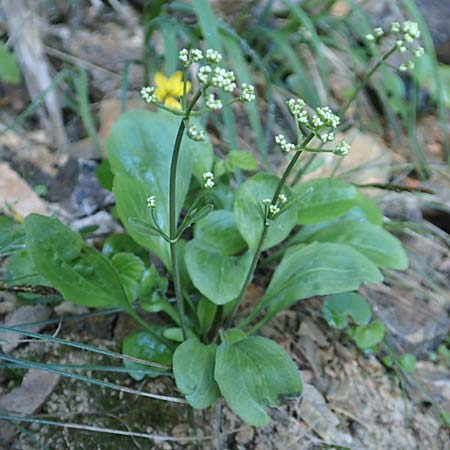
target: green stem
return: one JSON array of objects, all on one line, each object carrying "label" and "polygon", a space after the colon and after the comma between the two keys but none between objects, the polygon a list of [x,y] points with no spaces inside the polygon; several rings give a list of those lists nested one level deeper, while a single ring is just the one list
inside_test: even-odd
[{"label": "green stem", "polygon": [[[261,254],[264,241],[268,231],[269,225],[265,219],[264,227],[248,272],[233,309],[226,322],[226,326],[228,329],[231,325],[238,308],[243,300],[246,291],[252,279]],[[276,204],[279,196],[289,176],[297,162],[304,153],[302,149],[306,147],[313,138],[315,134],[310,133],[303,142],[285,170],[272,197],[272,204]]]},{"label": "green stem", "polygon": [[171,259],[172,263],[174,284],[175,288],[177,308],[180,320],[180,323],[184,339],[187,339],[187,333],[184,312],[184,304],[180,276],[178,261],[177,242],[177,224],[178,220],[176,212],[176,180],[178,163],[184,131],[191,112],[194,106],[200,97],[202,91],[198,90],[185,112],[179,126],[174,146],[170,170],[169,189],[169,230]]}]

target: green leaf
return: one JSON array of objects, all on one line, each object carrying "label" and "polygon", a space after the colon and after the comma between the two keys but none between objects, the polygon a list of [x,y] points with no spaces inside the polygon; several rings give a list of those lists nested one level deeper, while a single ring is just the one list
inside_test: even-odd
[{"label": "green leaf", "polygon": [[412,373],[416,370],[417,360],[414,354],[408,353],[404,353],[399,359],[399,363],[402,369],[407,373]]},{"label": "green leaf", "polygon": [[218,384],[221,392],[232,410],[251,426],[265,426],[269,421],[269,417],[266,411],[267,406],[272,407],[280,405],[284,398],[290,398],[297,397],[302,393],[303,387],[299,371],[286,352],[272,341],[266,338],[256,336],[247,338],[233,344],[223,343],[217,348],[214,377]]},{"label": "green leaf", "polygon": [[217,305],[221,305],[229,302],[233,300],[238,296],[250,266],[252,257],[251,253],[248,250],[243,256],[231,256],[225,255],[206,242],[196,238],[187,244],[185,254],[185,261],[188,272],[195,287],[207,298]]},{"label": "green leaf", "polygon": [[[122,351],[125,355],[151,362],[169,366],[172,364],[172,351],[160,341],[155,340],[153,336],[147,331],[134,330],[125,338],[122,344]],[[139,369],[148,369],[148,366],[129,360],[124,360],[124,366],[130,370],[130,376],[137,380],[142,380],[145,376]],[[164,329],[160,327],[151,327],[152,331],[158,336],[163,336]],[[167,372],[165,369],[155,367],[155,377]]]},{"label": "green leaf", "polygon": [[173,371],[178,389],[186,396],[186,399],[193,408],[198,409],[204,409],[212,405],[220,395],[217,384],[213,378],[217,345],[205,345],[195,338],[191,338],[180,345],[175,352],[173,358]]},{"label": "green leaf", "polygon": [[130,303],[134,302],[138,296],[139,292],[139,286],[145,267],[141,259],[132,253],[121,252],[116,254],[112,257],[111,262],[119,275],[123,287]]},{"label": "green leaf", "polygon": [[331,242],[342,243],[350,245],[376,263],[378,266],[400,270],[405,270],[408,266],[408,260],[406,254],[400,241],[395,237],[378,225],[374,225],[368,222],[363,222],[352,219],[338,220],[322,225],[318,231],[309,234],[307,230],[302,230],[304,234],[308,233],[308,238],[303,242]]},{"label": "green leaf", "polygon": [[21,79],[20,71],[19,71],[14,54],[8,49],[4,43],[0,42],[0,81],[9,84],[16,85],[20,83]]},{"label": "green leaf", "polygon": [[97,167],[95,170],[95,173],[99,182],[100,186],[109,191],[112,191],[113,185],[113,175],[110,164],[108,160],[103,160]]},{"label": "green leaf", "polygon": [[367,325],[371,318],[371,308],[366,299],[357,293],[347,292],[326,297],[322,309],[323,315],[329,326],[339,329],[343,329],[347,327],[348,323],[348,316],[350,316],[357,325]]},{"label": "green leaf", "polygon": [[107,258],[86,244],[78,233],[69,229],[58,220],[35,214],[30,214],[25,220],[26,244],[38,272],[44,276],[67,300],[90,307],[97,307],[128,306],[128,301],[120,280],[119,276]]},{"label": "green leaf", "polygon": [[0,254],[7,253],[13,251],[18,248],[21,248],[25,237],[25,234],[22,226],[16,223],[12,218],[5,216],[0,216]]},{"label": "green leaf", "polygon": [[[157,206],[155,211],[158,223],[165,233],[169,233],[169,189],[170,167],[175,139],[181,118],[163,111],[153,112],[133,110],[123,114],[115,124],[106,142],[110,164],[114,177],[113,191],[116,197],[117,210],[124,225],[130,234],[138,243],[152,251],[162,260],[166,267],[170,267],[169,249],[168,244],[160,236],[137,234],[130,225],[129,218],[135,218],[147,223],[152,223],[146,201],[148,194],[156,197]],[[188,191],[193,170],[205,170],[204,160],[209,161],[213,147],[208,143],[197,143],[185,137],[182,142],[177,170],[176,214],[180,212]],[[196,173],[196,177],[201,177],[201,173]]]},{"label": "green leaf", "polygon": [[166,294],[168,286],[168,280],[160,275],[154,265],[148,269],[146,269],[142,277],[139,291],[140,303],[141,308],[145,311],[153,313],[157,313],[162,311],[169,315],[176,324],[179,325],[179,318],[176,309],[170,304]]},{"label": "green leaf", "polygon": [[382,322],[378,321],[375,321],[368,325],[363,325],[349,329],[348,333],[354,340],[357,345],[360,349],[365,350],[370,349],[377,345],[383,340],[384,336],[384,326]]},{"label": "green leaf", "polygon": [[356,187],[337,179],[314,179],[300,185],[295,191],[300,199],[297,204],[298,219],[298,223],[304,225],[317,223],[336,218],[343,215],[352,208],[359,205],[361,198],[359,193]]},{"label": "green leaf", "polygon": [[201,297],[197,306],[197,314],[200,324],[202,332],[208,332],[212,325],[214,321],[217,310],[217,306],[206,298],[205,297]]},{"label": "green leaf", "polygon": [[[275,192],[279,181],[277,176],[266,174],[259,174],[245,181],[236,193],[234,208],[235,218],[238,229],[250,248],[255,251],[264,228],[263,209],[263,200],[267,198],[271,199]],[[295,208],[291,207],[277,216],[273,221],[270,227],[263,245],[263,251],[283,241],[289,234],[297,222],[297,214]],[[289,189],[285,187],[282,192],[289,198],[291,194]]]},{"label": "green leaf", "polygon": [[[8,275],[6,279],[8,285],[37,285],[50,286],[49,282],[41,275],[39,274],[27,249],[22,249],[15,252],[7,259],[7,269]],[[12,281],[8,281],[9,278]]]},{"label": "green leaf", "polygon": [[288,250],[276,270],[263,298],[259,304],[256,312],[265,307],[268,307],[267,320],[299,300],[319,295],[327,295],[350,291],[357,290],[362,283],[378,283],[383,280],[383,276],[374,263],[366,257],[348,245],[329,243],[314,243],[306,246],[301,245]]},{"label": "green leaf", "polygon": [[237,228],[233,212],[225,210],[218,210],[213,212],[195,225],[194,232],[195,237],[203,241],[216,249],[225,255],[234,255],[239,254],[246,250],[247,245]]},{"label": "green leaf", "polygon": [[253,156],[249,153],[245,151],[239,150],[231,150],[228,154],[225,160],[225,165],[226,169],[230,172],[234,172],[238,169],[251,172],[256,170],[258,166],[257,162]]},{"label": "green leaf", "polygon": [[144,261],[148,260],[148,252],[137,244],[128,234],[122,233],[117,234],[113,234],[108,236],[104,242],[102,249],[102,253],[110,259],[115,253],[125,252],[132,253],[140,257]]},{"label": "green leaf", "polygon": [[140,245],[151,251],[159,257],[166,267],[170,268],[170,249],[168,244],[150,224],[153,224],[149,208],[148,210],[146,199],[151,190],[142,182],[125,175],[119,174],[114,177],[113,191],[115,196],[117,212],[130,236]]}]

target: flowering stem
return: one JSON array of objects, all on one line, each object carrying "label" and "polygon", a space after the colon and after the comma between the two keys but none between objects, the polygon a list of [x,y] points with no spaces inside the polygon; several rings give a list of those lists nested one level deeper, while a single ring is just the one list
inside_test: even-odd
[{"label": "flowering stem", "polygon": [[341,109],[339,113],[340,116],[343,117],[351,105],[357,97],[361,91],[367,84],[370,79],[373,75],[383,64],[398,48],[395,46],[385,53],[377,63],[366,75],[362,82],[361,82],[348,101]]},{"label": "flowering stem", "polygon": [[[264,227],[248,272],[233,309],[226,322],[226,328],[230,327],[234,318],[235,314],[243,299],[247,289],[252,279],[262,251],[262,247],[269,228],[269,223],[265,218]],[[313,138],[315,134],[310,133],[305,139],[292,159],[282,176],[273,195],[271,203],[275,205],[287,179],[298,161],[304,153],[303,150]]]},{"label": "flowering stem", "polygon": [[183,136],[185,129],[186,123],[194,106],[200,97],[202,91],[198,90],[186,110],[180,123],[174,146],[170,170],[169,191],[169,227],[170,249],[176,298],[177,308],[184,341],[187,337],[187,334],[184,313],[184,306],[178,261],[177,242],[177,224],[178,220],[176,212],[176,182],[177,168]]}]

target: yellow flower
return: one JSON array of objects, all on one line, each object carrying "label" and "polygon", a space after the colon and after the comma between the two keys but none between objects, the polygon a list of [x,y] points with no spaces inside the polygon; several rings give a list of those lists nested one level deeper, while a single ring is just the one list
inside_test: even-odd
[{"label": "yellow flower", "polygon": [[[183,87],[182,72],[177,70],[169,79],[162,72],[157,72],[154,77],[154,80],[156,87],[155,93],[159,101],[170,107],[177,109],[181,109],[181,105],[178,100],[183,94]],[[191,86],[189,80],[186,84],[186,93],[190,92]]]}]

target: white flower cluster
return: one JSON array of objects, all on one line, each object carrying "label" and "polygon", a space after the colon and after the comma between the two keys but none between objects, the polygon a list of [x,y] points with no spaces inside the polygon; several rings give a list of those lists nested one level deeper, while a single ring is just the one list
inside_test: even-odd
[{"label": "white flower cluster", "polygon": [[247,103],[253,102],[256,98],[255,91],[255,87],[252,85],[246,83],[242,83],[241,88],[240,100],[244,102],[249,102]]},{"label": "white flower cluster", "polygon": [[320,107],[316,108],[316,114],[312,118],[313,127],[318,128],[327,127],[335,129],[340,123],[340,118],[332,112],[332,111],[329,107],[325,106],[326,107]]},{"label": "white flower cluster", "polygon": [[205,57],[207,62],[212,64],[216,64],[220,63],[222,59],[222,54],[218,51],[210,48],[208,49],[207,49],[205,53]]},{"label": "white flower cluster", "polygon": [[292,143],[288,142],[284,135],[280,134],[279,133],[276,137],[275,135],[275,143],[280,146],[281,150],[285,152],[288,152],[295,149],[295,145]]},{"label": "white flower cluster", "polygon": [[179,59],[180,61],[184,67],[188,67],[193,63],[198,62],[204,58],[203,53],[200,49],[192,49],[188,51],[185,47],[184,49],[180,50],[179,55]]},{"label": "white flower cluster", "polygon": [[188,137],[194,141],[198,142],[202,142],[206,140],[206,136],[205,131],[199,128],[196,124],[191,124],[193,125],[190,125],[187,131],[187,133]]},{"label": "white flower cluster", "polygon": [[147,204],[148,208],[155,208],[156,206],[156,197],[153,195],[151,195],[147,197]]},{"label": "white flower cluster", "polygon": [[220,99],[216,99],[214,95],[212,94],[211,94],[207,96],[205,103],[207,108],[215,111],[218,110],[222,109],[223,105],[221,100]]},{"label": "white flower cluster", "polygon": [[[395,36],[395,46],[400,53],[404,53],[408,51],[416,58],[420,58],[424,53],[423,47],[418,47],[414,45],[415,41],[419,39],[421,34],[417,23],[410,21],[405,21],[404,23],[394,22],[390,25],[389,30],[385,31],[380,27],[375,28],[372,33],[366,35],[366,39],[370,44],[374,45],[379,42],[382,36],[387,35]],[[411,58],[410,60],[400,65],[399,70],[404,71],[414,69],[414,62]]]},{"label": "white flower cluster", "polygon": [[340,156],[344,156],[348,154],[350,150],[350,145],[344,140],[340,142],[339,142],[333,152],[336,155]]},{"label": "white flower cluster", "polygon": [[157,97],[155,93],[155,87],[151,86],[147,86],[149,87],[142,87],[140,91],[140,94],[143,100],[147,103],[152,103],[157,101]]},{"label": "white flower cluster", "polygon": [[272,218],[278,214],[281,210],[280,205],[284,204],[287,202],[287,198],[285,194],[279,194],[278,198],[276,203],[274,204],[270,198],[267,198],[262,201],[263,205],[267,208],[265,213],[269,216],[268,217]]},{"label": "white flower cluster", "polygon": [[210,82],[212,86],[217,88],[222,89],[226,92],[232,92],[236,87],[235,79],[235,75],[233,71],[228,71],[221,67],[216,67],[213,72]]},{"label": "white flower cluster", "polygon": [[297,99],[292,98],[287,101],[287,105],[291,113],[295,116],[297,116],[303,113],[305,111],[303,111],[306,105],[305,101],[302,99],[297,98]]},{"label": "white flower cluster", "polygon": [[208,172],[203,173],[204,187],[205,189],[209,189],[213,188],[215,184],[214,181],[214,175],[212,172],[208,171]]}]

